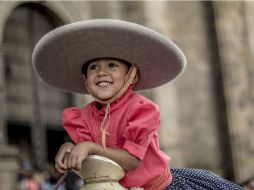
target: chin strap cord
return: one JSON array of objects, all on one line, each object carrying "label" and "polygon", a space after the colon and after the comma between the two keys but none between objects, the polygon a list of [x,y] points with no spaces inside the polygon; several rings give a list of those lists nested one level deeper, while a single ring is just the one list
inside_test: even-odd
[{"label": "chin strap cord", "polygon": [[106,137],[110,134],[107,131],[108,125],[109,127],[110,117],[110,103],[107,103],[105,115],[101,124],[102,140],[101,138],[102,142],[102,143],[104,151],[106,150]]}]

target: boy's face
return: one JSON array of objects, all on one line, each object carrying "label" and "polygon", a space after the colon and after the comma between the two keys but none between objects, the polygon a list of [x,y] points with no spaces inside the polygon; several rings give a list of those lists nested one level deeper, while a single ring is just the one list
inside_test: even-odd
[{"label": "boy's face", "polygon": [[125,77],[128,71],[128,66],[120,61],[119,60],[104,58],[106,59],[99,59],[95,60],[90,63],[89,64],[87,68],[87,77],[86,82],[91,94],[96,98],[102,101],[104,101],[108,100],[112,97],[121,89],[125,82]]}]

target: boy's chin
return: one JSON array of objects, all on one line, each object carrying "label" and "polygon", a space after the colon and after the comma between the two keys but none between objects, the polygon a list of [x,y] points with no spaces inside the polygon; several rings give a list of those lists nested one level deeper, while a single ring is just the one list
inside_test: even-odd
[{"label": "boy's chin", "polygon": [[111,100],[109,99],[113,96],[106,96],[100,97],[102,96],[98,97],[95,97],[96,99],[102,102],[107,102],[105,101]]},{"label": "boy's chin", "polygon": [[93,97],[98,100],[102,102],[105,102],[110,100],[115,97],[115,94],[116,96],[117,92],[114,93],[110,92],[112,93],[108,93],[102,94],[103,93],[99,94],[98,94],[95,95],[94,93]]}]

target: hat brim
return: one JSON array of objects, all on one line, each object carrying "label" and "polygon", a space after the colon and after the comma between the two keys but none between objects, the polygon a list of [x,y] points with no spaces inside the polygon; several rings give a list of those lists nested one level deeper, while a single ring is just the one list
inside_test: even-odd
[{"label": "hat brim", "polygon": [[84,84],[82,76],[82,68],[83,64],[90,60],[100,58],[115,58],[124,60],[135,65],[138,69],[140,73],[140,77],[139,81],[135,87],[135,90],[141,90],[148,89],[160,86],[172,80],[182,71],[186,64],[186,60],[184,55],[180,49],[170,40],[157,32],[151,29],[132,23],[124,21],[107,19],[96,19],[73,23],[60,27],[46,34],[37,44],[33,53],[33,62],[35,69],[41,78],[49,84],[57,88],[67,91],[86,94],[88,93]]}]

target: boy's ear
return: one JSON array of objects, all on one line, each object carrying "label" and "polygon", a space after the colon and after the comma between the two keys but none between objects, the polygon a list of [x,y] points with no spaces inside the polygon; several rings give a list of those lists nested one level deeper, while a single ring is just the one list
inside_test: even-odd
[{"label": "boy's ear", "polygon": [[82,73],[82,77],[84,81],[87,81],[87,77],[83,74]]},{"label": "boy's ear", "polygon": [[82,73],[83,80],[86,86],[87,90],[88,90],[87,77],[83,74]]},{"label": "boy's ear", "polygon": [[86,76],[82,74],[83,78],[83,80],[85,84],[88,94],[92,95],[89,89],[87,81],[87,77]]},{"label": "boy's ear", "polygon": [[136,72],[132,82],[130,83],[132,84],[136,84],[139,80],[140,75],[138,70],[136,68]]},{"label": "boy's ear", "polygon": [[137,70],[136,73],[135,77],[132,83],[133,84],[134,84],[138,82],[140,77],[139,70]]}]

